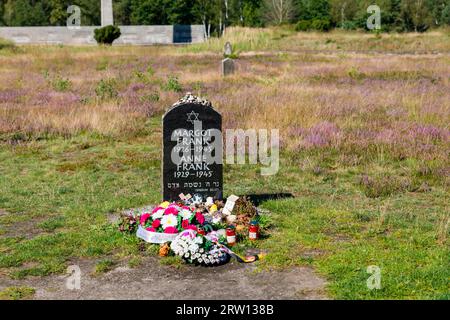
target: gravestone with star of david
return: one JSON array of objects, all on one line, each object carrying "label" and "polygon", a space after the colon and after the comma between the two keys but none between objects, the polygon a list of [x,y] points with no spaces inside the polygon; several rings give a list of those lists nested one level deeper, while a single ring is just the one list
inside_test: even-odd
[{"label": "gravestone with star of david", "polygon": [[222,199],[223,189],[223,161],[222,116],[214,110],[210,102],[203,100],[189,93],[174,105],[163,115],[163,148],[162,181],[163,200],[168,201],[179,200],[180,194],[201,195],[204,201],[208,197],[213,197],[217,199]]}]

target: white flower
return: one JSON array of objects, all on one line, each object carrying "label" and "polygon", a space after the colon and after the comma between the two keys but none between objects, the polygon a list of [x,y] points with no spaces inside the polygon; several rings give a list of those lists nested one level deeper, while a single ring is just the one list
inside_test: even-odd
[{"label": "white flower", "polygon": [[200,237],[196,237],[194,240],[194,242],[198,244],[202,244],[203,243],[203,239]]},{"label": "white flower", "polygon": [[191,218],[193,214],[190,210],[184,209],[182,209],[180,213],[181,217],[182,215],[183,220],[187,220]]},{"label": "white flower", "polygon": [[204,253],[204,249],[202,248],[200,248],[199,252],[202,253]]},{"label": "white flower", "polygon": [[161,219],[161,223],[164,229],[165,229],[168,227],[175,227],[178,225],[178,221],[176,216],[172,214],[168,214],[170,215],[166,215]]},{"label": "white flower", "polygon": [[209,262],[209,259],[204,259],[204,262],[207,264],[209,264],[210,260]]},{"label": "white flower", "polygon": [[203,261],[200,257],[198,260],[199,263],[202,263]]},{"label": "white flower", "polygon": [[186,258],[190,257],[189,256],[189,253],[187,253],[183,256]]},{"label": "white flower", "polygon": [[189,250],[191,253],[195,253],[199,250],[199,246],[197,244],[193,244],[189,246]]},{"label": "white flower", "polygon": [[164,210],[166,209],[161,209],[157,210],[154,214],[153,212],[152,217],[154,219],[159,219],[163,217],[164,213]]}]

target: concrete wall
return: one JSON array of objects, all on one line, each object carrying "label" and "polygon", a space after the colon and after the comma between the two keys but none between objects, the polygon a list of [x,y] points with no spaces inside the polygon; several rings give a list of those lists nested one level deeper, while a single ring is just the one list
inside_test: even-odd
[{"label": "concrete wall", "polygon": [[[203,25],[181,26],[163,25],[159,26],[120,26],[122,36],[113,43],[117,45],[131,44],[136,45],[166,44],[179,43],[198,43],[204,41],[204,29]],[[66,27],[0,27],[0,37],[11,40],[19,44],[61,44],[76,45],[97,44],[93,37],[94,31],[97,27],[81,27],[78,29],[70,29]]]}]

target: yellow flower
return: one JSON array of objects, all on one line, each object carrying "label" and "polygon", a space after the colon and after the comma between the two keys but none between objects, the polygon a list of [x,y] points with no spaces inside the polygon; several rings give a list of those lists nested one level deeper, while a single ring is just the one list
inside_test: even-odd
[{"label": "yellow flower", "polygon": [[214,204],[210,207],[209,212],[212,213],[213,213],[217,211],[218,209],[216,204]]},{"label": "yellow flower", "polygon": [[166,208],[171,204],[167,201],[164,202],[159,205],[159,206],[165,209]]}]

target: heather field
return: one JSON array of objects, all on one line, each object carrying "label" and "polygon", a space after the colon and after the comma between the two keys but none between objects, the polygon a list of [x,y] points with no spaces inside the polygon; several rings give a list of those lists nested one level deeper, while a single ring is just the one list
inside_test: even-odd
[{"label": "heather field", "polygon": [[[275,176],[263,177],[254,165],[227,165],[224,172],[225,194],[290,193],[294,198],[267,201],[261,204],[273,225],[268,238],[257,243],[259,247],[269,252],[267,258],[259,263],[259,269],[288,269],[295,266],[310,266],[327,280],[326,296],[342,299],[449,299],[450,259],[449,225],[450,145],[450,31],[444,30],[421,34],[313,33],[296,33],[287,29],[245,29],[233,28],[222,39],[189,46],[119,47],[16,46],[0,41],[0,278],[24,279],[28,277],[63,273],[70,262],[83,259],[115,263],[126,261],[134,267],[151,252],[139,250],[137,239],[122,236],[109,222],[108,217],[123,210],[155,203],[160,200],[161,116],[168,107],[189,91],[209,99],[224,118],[224,128],[254,128],[279,129],[281,137],[280,171]],[[220,73],[223,45],[228,39],[235,45],[236,74],[224,80]],[[369,265],[381,267],[382,286],[381,290],[369,290],[366,285]],[[179,267],[179,261],[168,261]]]}]

